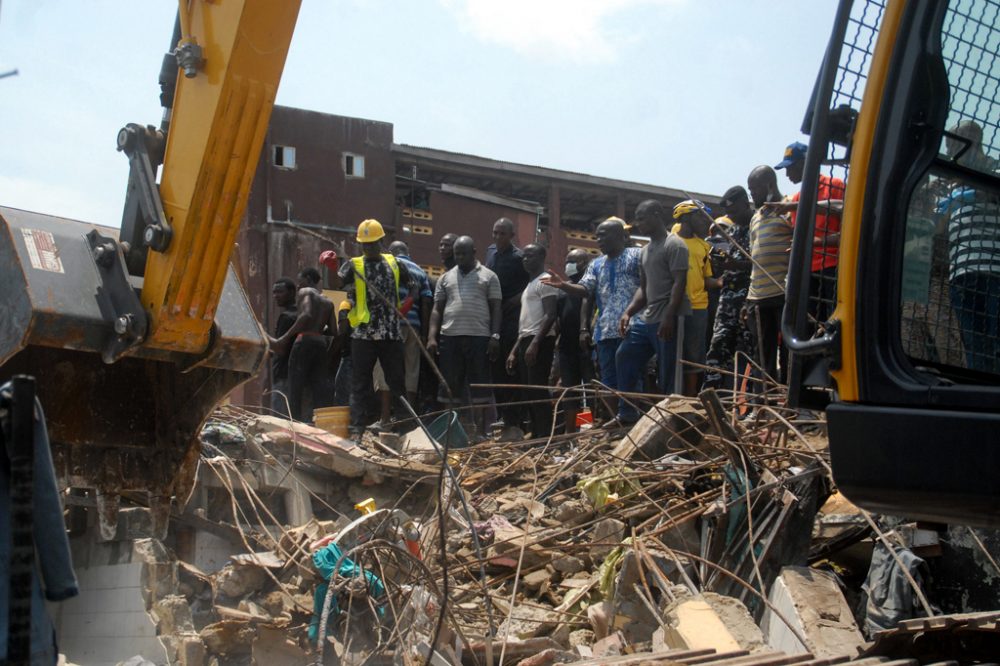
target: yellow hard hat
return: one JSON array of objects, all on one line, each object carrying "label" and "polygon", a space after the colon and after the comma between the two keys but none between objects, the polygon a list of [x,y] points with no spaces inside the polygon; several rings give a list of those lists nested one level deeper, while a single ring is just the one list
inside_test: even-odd
[{"label": "yellow hard hat", "polygon": [[356,240],[361,243],[368,243],[377,241],[385,237],[385,233],[381,224],[376,219],[365,219],[358,227]]},{"label": "yellow hard hat", "polygon": [[341,301],[338,307],[338,311],[347,311],[352,309],[352,305],[351,305],[350,301],[346,300]]},{"label": "yellow hard hat", "polygon": [[672,215],[675,220],[686,214],[698,211],[702,208],[696,201],[689,199],[684,201],[683,201],[674,206]]}]

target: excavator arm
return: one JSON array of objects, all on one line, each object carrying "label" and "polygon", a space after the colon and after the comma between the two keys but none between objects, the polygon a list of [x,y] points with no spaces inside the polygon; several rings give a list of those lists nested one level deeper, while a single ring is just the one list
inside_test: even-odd
[{"label": "excavator arm", "polygon": [[147,492],[155,529],[163,531],[174,499],[183,504],[194,481],[201,424],[219,401],[258,371],[267,351],[266,341],[230,261],[299,9],[299,0],[180,0],[177,26],[160,76],[165,110],[161,127],[128,124],[118,135],[118,146],[132,166],[120,230],[0,206],[0,304],[0,381],[17,374],[34,374],[47,415],[56,467],[65,485],[93,489],[105,537],[114,535],[119,494],[124,490]]}]

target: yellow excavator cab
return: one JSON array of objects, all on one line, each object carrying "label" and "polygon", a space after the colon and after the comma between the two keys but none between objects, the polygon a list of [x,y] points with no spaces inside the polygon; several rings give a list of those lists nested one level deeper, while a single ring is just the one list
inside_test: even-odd
[{"label": "yellow excavator cab", "polygon": [[[997,445],[1000,428],[1000,155],[1000,52],[1000,19],[995,1],[841,0],[824,63],[803,130],[810,134],[790,261],[782,334],[791,353],[789,395],[791,404],[826,409],[833,474],[839,489],[856,504],[873,511],[937,522],[1000,526],[1000,454]],[[840,202],[822,201],[823,184],[834,178],[846,181],[846,194]],[[840,251],[818,272],[818,246]]]}]

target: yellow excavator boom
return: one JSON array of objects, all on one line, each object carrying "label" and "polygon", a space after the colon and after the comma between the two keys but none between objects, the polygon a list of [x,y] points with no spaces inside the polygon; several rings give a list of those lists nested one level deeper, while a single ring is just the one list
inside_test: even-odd
[{"label": "yellow excavator boom", "polygon": [[120,230],[0,206],[0,383],[19,373],[36,377],[38,397],[45,407],[57,473],[66,485],[94,490],[102,531],[108,539],[115,532],[118,501],[123,491],[139,491],[147,496],[155,530],[164,531],[174,498],[183,504],[194,481],[201,425],[220,400],[256,373],[267,353],[266,339],[230,262],[299,9],[299,0],[181,0],[177,25],[160,73],[161,101],[166,110],[160,127],[129,124],[118,134],[118,148],[129,157],[131,172]]}]

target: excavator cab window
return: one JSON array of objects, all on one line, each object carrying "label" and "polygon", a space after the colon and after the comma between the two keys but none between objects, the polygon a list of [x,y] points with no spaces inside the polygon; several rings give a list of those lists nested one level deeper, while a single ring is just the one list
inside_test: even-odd
[{"label": "excavator cab window", "polygon": [[979,0],[950,3],[941,28],[941,54],[950,91],[946,125],[936,159],[911,193],[907,210],[900,297],[900,339],[906,355],[916,365],[956,383],[996,384],[1000,379],[1000,159],[1000,3]]}]

